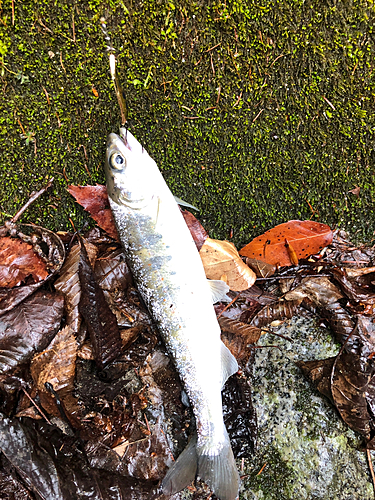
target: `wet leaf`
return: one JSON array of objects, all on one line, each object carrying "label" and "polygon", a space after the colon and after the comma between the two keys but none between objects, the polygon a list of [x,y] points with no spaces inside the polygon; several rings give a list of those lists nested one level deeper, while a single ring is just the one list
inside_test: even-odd
[{"label": "wet leaf", "polygon": [[45,263],[38,255],[34,253],[32,245],[28,244],[17,238],[4,237],[0,239],[0,287],[11,288],[18,286],[27,280],[29,284],[43,280],[49,275]]},{"label": "wet leaf", "polygon": [[93,348],[95,360],[99,369],[105,368],[104,366],[118,357],[121,351],[121,339],[115,315],[111,311],[106,301],[102,290],[96,281],[94,273],[88,259],[87,253],[83,244],[81,246],[81,257],[79,265],[79,274],[82,290],[81,300],[79,304],[79,309],[86,322]]},{"label": "wet leaf", "polygon": [[26,431],[18,421],[9,419],[0,415],[0,449],[18,472],[30,489],[44,500],[61,500],[62,494],[57,472],[52,460],[48,453],[34,442],[32,437]]},{"label": "wet leaf", "polygon": [[331,389],[331,374],[333,365],[336,357],[321,360],[301,361],[297,361],[296,364],[303,372],[306,377],[309,378],[316,388],[333,403],[333,399]]},{"label": "wet leaf", "polygon": [[182,214],[187,225],[190,231],[199,252],[200,251],[204,243],[208,237],[208,233],[207,232],[193,214],[186,210],[181,210]]},{"label": "wet leaf", "polygon": [[[81,296],[81,287],[78,270],[81,253],[81,246],[78,244],[72,247],[62,268],[59,274],[59,278],[54,283],[55,288],[65,296],[65,305],[67,317],[66,320],[67,324],[72,328],[74,332],[79,333],[81,322],[81,317],[79,313],[79,304]],[[90,261],[94,263],[97,252],[97,247],[83,240]]]},{"label": "wet leaf", "polygon": [[334,302],[326,305],[322,310],[322,314],[328,321],[334,333],[336,340],[342,344],[343,344],[352,332],[355,326],[355,324],[351,317],[343,307],[338,302]]},{"label": "wet leaf", "polygon": [[219,280],[225,275],[227,279],[225,280],[231,290],[238,291],[246,290],[252,286],[256,279],[256,274],[241,260],[235,247],[231,242],[215,240],[207,238],[203,246],[200,251],[200,255],[204,266],[207,278],[215,280]]},{"label": "wet leaf", "polygon": [[49,292],[37,291],[30,297],[25,300],[15,308],[0,317],[0,373],[11,372],[19,365],[31,359],[34,354],[46,348],[55,335],[60,325],[63,312],[64,300],[61,295]]},{"label": "wet leaf", "polygon": [[283,266],[291,266],[292,264],[289,253],[285,244],[285,239],[292,246],[297,258],[301,259],[314,254],[332,242],[333,237],[333,233],[327,225],[312,221],[306,221],[293,220],[279,225],[271,229],[255,239],[239,251],[240,255],[250,258],[260,260],[272,265]]},{"label": "wet leaf", "polygon": [[287,319],[291,319],[297,312],[298,308],[302,301],[302,298],[297,300],[287,301],[281,300],[277,302],[267,305],[260,310],[252,319],[250,323],[254,326],[260,328],[265,326],[274,321],[278,320]]},{"label": "wet leaf", "polygon": [[343,296],[339,289],[325,276],[319,277],[307,277],[301,279],[301,283],[297,287],[285,294],[284,299],[287,300],[291,300],[302,299],[306,297],[313,301],[317,306],[325,306],[336,302],[343,297]]},{"label": "wet leaf", "polygon": [[83,208],[89,212],[91,217],[96,221],[100,228],[107,232],[113,239],[119,241],[119,239],[112,213],[110,209],[109,204],[106,186],[102,185],[90,186],[75,186],[71,185],[67,188],[69,192]]},{"label": "wet leaf", "polygon": [[257,437],[257,420],[256,411],[252,404],[251,386],[245,374],[236,374],[228,379],[222,392],[223,410],[224,421],[230,438],[233,452],[236,458],[251,458],[255,452]]},{"label": "wet leaf", "polygon": [[13,223],[3,228],[2,233],[4,237],[8,234],[28,245],[32,246],[34,252],[45,265],[47,272],[46,277],[33,284],[28,284],[10,289],[4,288],[0,288],[0,316],[4,314],[31,295],[36,290],[59,271],[65,259],[65,248],[60,238],[54,233],[44,228],[37,226],[25,224],[17,225]]},{"label": "wet leaf", "polygon": [[368,291],[362,287],[358,285],[347,276],[345,270],[335,267],[332,271],[333,277],[338,281],[348,297],[351,300],[365,304],[375,304],[375,293]]},{"label": "wet leaf", "polygon": [[341,416],[350,428],[360,433],[368,439],[370,438],[371,427],[370,426],[371,417],[368,411],[368,404],[367,400],[368,392],[374,390],[368,387],[374,376],[375,370],[375,366],[373,361],[348,352],[344,350],[336,359],[332,369],[331,380],[331,389],[334,402]]},{"label": "wet leaf", "polygon": [[246,358],[245,365],[250,354],[249,344],[255,344],[259,339],[261,335],[261,329],[234,319],[220,317],[218,321],[221,329],[223,332],[223,340],[226,345],[239,362],[243,363]]},{"label": "wet leaf", "polygon": [[255,272],[257,277],[259,278],[263,278],[272,276],[275,272],[276,271],[276,267],[263,261],[251,258],[246,258],[246,264]]},{"label": "wet leaf", "polygon": [[53,389],[66,409],[65,413],[68,417],[78,413],[77,403],[72,394],[74,387],[75,369],[75,365],[77,354],[77,343],[74,336],[73,331],[68,325],[53,338],[47,349],[33,357],[30,368],[33,379],[36,386],[41,404],[47,412],[57,417],[61,417],[61,412],[57,405],[59,403],[51,392],[47,390],[45,383],[51,384]]}]

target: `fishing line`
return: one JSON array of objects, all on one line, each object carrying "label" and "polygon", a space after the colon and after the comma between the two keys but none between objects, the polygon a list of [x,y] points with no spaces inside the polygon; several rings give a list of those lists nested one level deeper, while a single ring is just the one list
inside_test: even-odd
[{"label": "fishing line", "polygon": [[111,38],[108,31],[105,18],[101,16],[100,21],[101,27],[104,37],[106,44],[106,50],[109,54],[109,60],[110,72],[120,110],[121,116],[121,125],[124,126],[127,124],[128,118],[128,112],[122,88],[117,75],[116,70],[116,60],[115,53],[116,51],[113,46]]}]

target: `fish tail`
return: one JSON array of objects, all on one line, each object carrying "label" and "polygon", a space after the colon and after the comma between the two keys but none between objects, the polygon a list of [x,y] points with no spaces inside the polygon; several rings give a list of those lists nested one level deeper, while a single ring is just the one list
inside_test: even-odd
[{"label": "fish tail", "polygon": [[218,454],[215,447],[212,451],[207,445],[197,450],[198,458],[198,477],[206,483],[220,500],[235,500],[238,496],[240,480],[230,442],[226,429],[224,428],[224,434],[225,440]]},{"label": "fish tail", "polygon": [[183,489],[194,481],[196,475],[206,483],[220,500],[235,500],[238,496],[238,492],[240,484],[240,478],[236,466],[227,431],[224,426],[224,432],[225,440],[218,454],[216,448],[207,444],[197,449],[197,439],[196,435],[191,439],[187,446],[170,469],[162,482],[162,490],[165,495],[172,495]]}]

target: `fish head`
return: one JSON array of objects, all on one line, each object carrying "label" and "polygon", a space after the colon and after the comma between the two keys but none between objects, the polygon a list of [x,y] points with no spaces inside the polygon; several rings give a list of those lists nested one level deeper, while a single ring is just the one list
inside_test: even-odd
[{"label": "fish head", "polygon": [[106,155],[105,168],[108,195],[113,201],[119,205],[124,205],[129,208],[137,210],[146,206],[152,201],[155,196],[155,188],[157,185],[157,177],[160,173],[154,160],[149,156],[147,152],[131,133],[126,129],[122,128],[119,135],[112,133],[108,136]]}]

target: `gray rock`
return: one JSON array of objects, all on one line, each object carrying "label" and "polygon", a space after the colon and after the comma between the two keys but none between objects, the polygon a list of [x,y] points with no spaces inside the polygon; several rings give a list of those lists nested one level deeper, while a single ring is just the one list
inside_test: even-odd
[{"label": "gray rock", "polygon": [[[361,449],[362,437],[348,428],[330,402],[311,386],[295,363],[299,360],[324,359],[338,353],[339,347],[333,340],[328,330],[317,327],[315,319],[297,317],[274,331],[294,339],[294,343],[268,333],[260,338],[259,345],[278,345],[280,349],[270,347],[256,350],[256,359],[254,369],[254,402],[258,415],[259,433],[258,450],[255,459],[244,461],[242,474],[248,477],[244,479],[240,498],[248,500],[369,500],[375,498],[365,454]],[[264,464],[267,464],[259,475]]]}]

